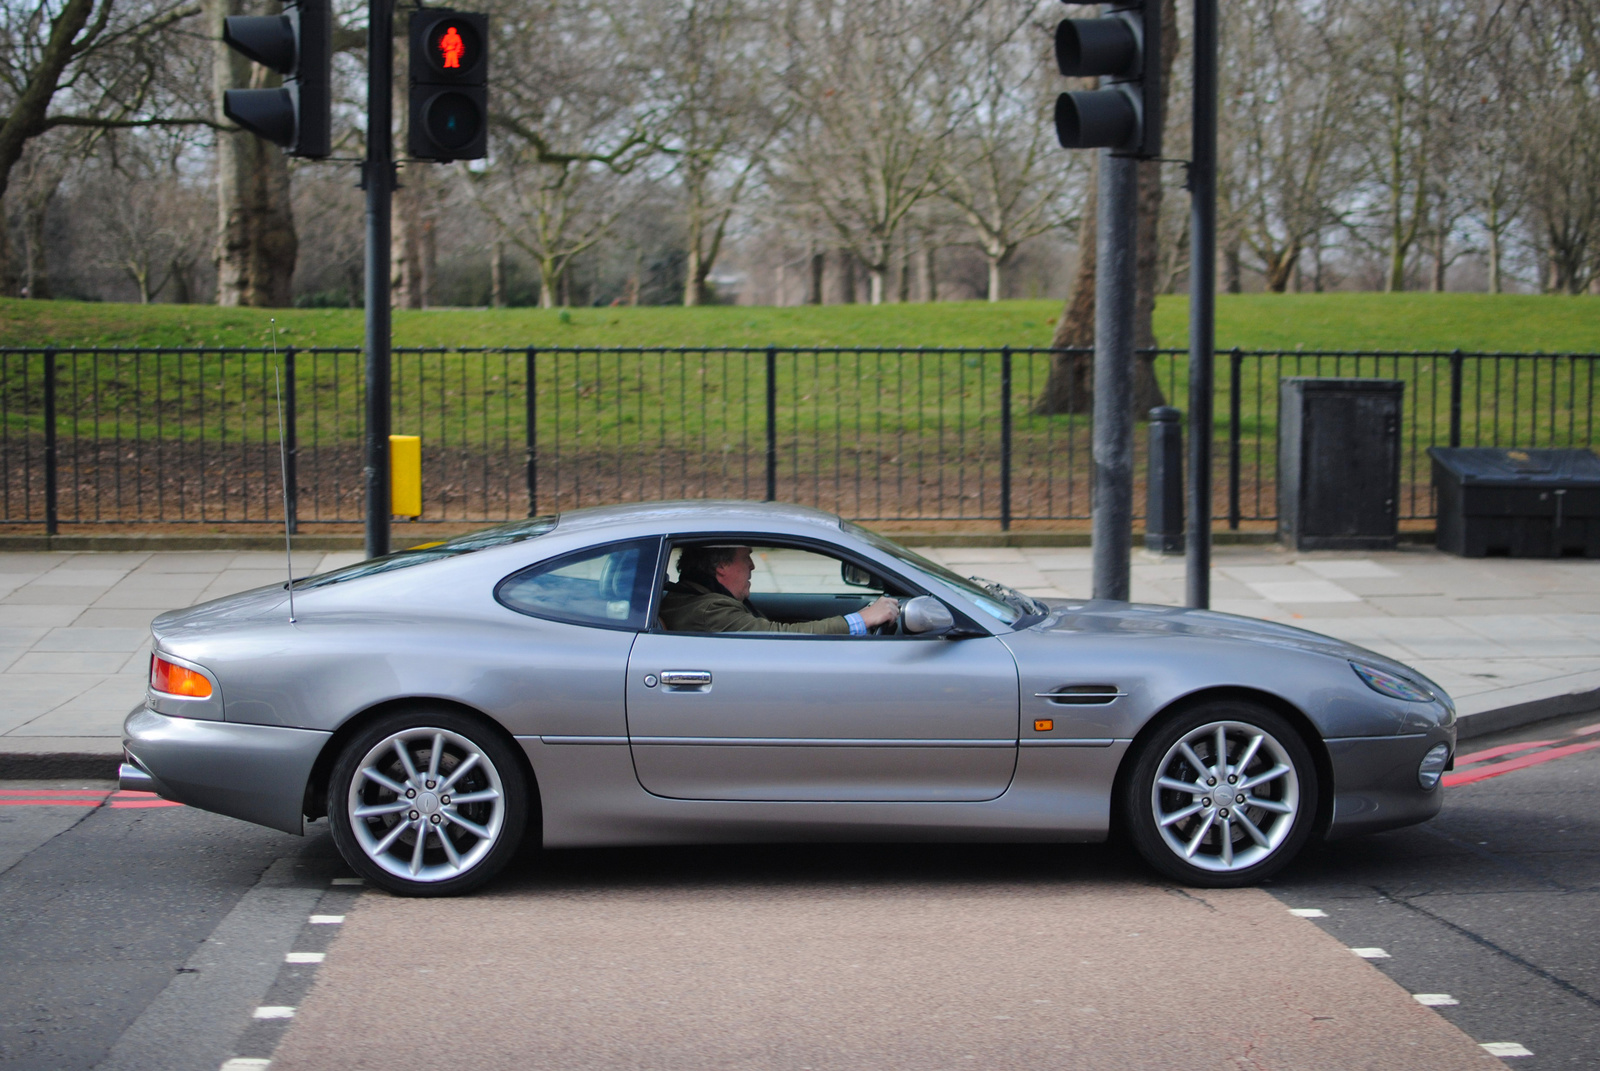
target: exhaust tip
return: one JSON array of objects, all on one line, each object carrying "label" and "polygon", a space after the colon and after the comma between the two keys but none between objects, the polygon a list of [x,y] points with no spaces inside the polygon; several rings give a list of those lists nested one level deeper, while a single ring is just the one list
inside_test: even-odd
[{"label": "exhaust tip", "polygon": [[118,781],[120,789],[126,791],[135,791],[157,793],[156,780],[145,770],[131,761],[125,761],[119,765]]}]

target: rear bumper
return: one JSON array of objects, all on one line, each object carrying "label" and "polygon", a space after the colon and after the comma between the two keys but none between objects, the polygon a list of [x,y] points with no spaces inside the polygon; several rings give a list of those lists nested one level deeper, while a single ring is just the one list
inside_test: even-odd
[{"label": "rear bumper", "polygon": [[163,797],[195,807],[296,834],[303,833],[304,796],[312,769],[331,733],[279,727],[229,723],[168,716],[145,708],[132,712],[124,723],[124,761],[120,779],[124,788],[155,792]]},{"label": "rear bumper", "polygon": [[1326,835],[1329,839],[1390,829],[1423,822],[1439,814],[1443,800],[1442,784],[1428,791],[1419,786],[1417,770],[1428,749],[1442,742],[1455,746],[1454,727],[1396,737],[1327,739],[1326,743],[1332,766],[1335,790],[1332,822]]}]

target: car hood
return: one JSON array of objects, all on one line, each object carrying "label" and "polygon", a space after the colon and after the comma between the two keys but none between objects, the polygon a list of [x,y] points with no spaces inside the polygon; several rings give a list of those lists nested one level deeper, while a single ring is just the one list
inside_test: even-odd
[{"label": "car hood", "polygon": [[1445,691],[1411,667],[1386,656],[1332,637],[1279,623],[1212,611],[1104,600],[1043,599],[1050,613],[1032,628],[1037,631],[1078,634],[1097,633],[1160,635],[1239,641],[1357,661],[1414,679],[1443,698]]}]

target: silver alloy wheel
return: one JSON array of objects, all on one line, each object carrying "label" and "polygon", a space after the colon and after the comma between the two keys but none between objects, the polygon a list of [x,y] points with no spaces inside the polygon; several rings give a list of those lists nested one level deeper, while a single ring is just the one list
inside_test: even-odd
[{"label": "silver alloy wheel", "polygon": [[1300,781],[1290,754],[1276,738],[1255,725],[1237,721],[1215,721],[1193,729],[1175,743],[1161,760],[1151,791],[1152,813],[1162,840],[1178,858],[1198,868],[1215,872],[1241,871],[1265,861],[1288,839],[1300,809]]},{"label": "silver alloy wheel", "polygon": [[347,794],[347,812],[354,837],[368,858],[388,873],[411,882],[441,882],[460,877],[482,861],[499,840],[506,820],[505,792],[500,775],[488,755],[468,737],[435,727],[418,727],[395,732],[372,747],[358,765]]}]

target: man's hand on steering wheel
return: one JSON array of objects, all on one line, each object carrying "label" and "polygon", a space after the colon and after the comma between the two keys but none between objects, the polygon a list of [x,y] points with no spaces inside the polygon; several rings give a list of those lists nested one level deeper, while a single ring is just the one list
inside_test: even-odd
[{"label": "man's hand on steering wheel", "polygon": [[886,595],[880,597],[872,603],[858,611],[864,624],[872,631],[879,635],[892,630],[884,626],[889,626],[896,622],[900,612],[900,607],[898,601]]}]

